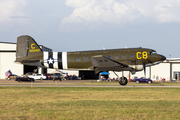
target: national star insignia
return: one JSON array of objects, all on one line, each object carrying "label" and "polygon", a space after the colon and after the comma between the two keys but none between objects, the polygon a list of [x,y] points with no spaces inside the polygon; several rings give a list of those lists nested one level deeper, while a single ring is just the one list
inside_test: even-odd
[{"label": "national star insignia", "polygon": [[54,64],[54,58],[48,58],[47,61],[48,64]]}]

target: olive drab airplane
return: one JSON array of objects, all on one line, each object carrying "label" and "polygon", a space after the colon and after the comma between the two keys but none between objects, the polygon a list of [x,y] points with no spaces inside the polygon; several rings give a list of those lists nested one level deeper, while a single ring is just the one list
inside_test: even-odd
[{"label": "olive drab airplane", "polygon": [[[65,52],[45,52],[41,50],[41,49],[32,37],[25,35],[24,35],[17,38],[16,59],[15,63],[16,62],[26,65],[38,66],[50,68],[63,69],[68,69],[89,70],[95,70],[96,74],[102,71],[123,71],[129,71],[133,74],[134,74],[138,71],[142,71],[147,66],[151,66],[159,63],[165,60],[166,58],[162,55],[158,54],[155,50],[143,48],[133,48],[119,49],[99,50],[87,51]],[[123,73],[122,76],[119,81],[120,85],[126,85],[128,82],[127,78],[123,76]]]}]

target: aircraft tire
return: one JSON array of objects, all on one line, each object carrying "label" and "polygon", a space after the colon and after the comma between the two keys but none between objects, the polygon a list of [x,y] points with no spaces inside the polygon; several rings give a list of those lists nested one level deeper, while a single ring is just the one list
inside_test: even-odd
[{"label": "aircraft tire", "polygon": [[119,84],[122,85],[126,85],[128,82],[127,78],[125,76],[123,81],[122,76],[119,81]]},{"label": "aircraft tire", "polygon": [[148,84],[151,84],[153,82],[149,81],[148,80]]},{"label": "aircraft tire", "polygon": [[21,79],[18,79],[18,82],[21,82]]},{"label": "aircraft tire", "polygon": [[42,76],[40,79],[41,80],[43,80]]}]

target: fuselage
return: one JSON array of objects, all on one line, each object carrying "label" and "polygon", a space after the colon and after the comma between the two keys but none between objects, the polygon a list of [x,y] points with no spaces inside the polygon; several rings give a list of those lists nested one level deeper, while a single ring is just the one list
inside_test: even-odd
[{"label": "fuselage", "polygon": [[93,69],[91,59],[91,57],[99,55],[102,55],[121,63],[126,64],[134,68],[138,71],[143,69],[143,65],[149,64],[162,61],[166,59],[164,56],[157,54],[155,50],[143,48],[128,48],[126,49],[119,49],[101,50],[85,51],[67,52],[44,52],[44,57],[43,64],[47,67],[51,68],[64,69]]},{"label": "fuselage", "polygon": [[[16,58],[15,62],[17,62],[26,65],[37,66],[41,67],[46,66],[47,68],[64,69],[91,70],[95,70],[95,73],[99,73],[101,71],[129,71],[133,74],[135,74],[137,70],[138,71],[145,70],[145,66],[149,66],[157,64],[167,59],[163,56],[159,54],[157,54],[155,50],[143,48],[133,48],[121,49],[97,50],[87,51],[65,52],[44,52],[31,36],[26,35],[22,35],[17,38],[16,54]],[[127,80],[123,75],[118,82],[122,85],[126,85],[128,81]]]}]

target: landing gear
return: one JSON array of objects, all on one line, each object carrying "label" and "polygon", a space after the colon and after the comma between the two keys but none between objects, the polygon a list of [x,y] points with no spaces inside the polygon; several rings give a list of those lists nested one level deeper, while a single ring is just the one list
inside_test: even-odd
[{"label": "landing gear", "polygon": [[129,82],[128,81],[126,77],[121,77],[119,80],[119,84],[121,85],[125,85]]},{"label": "landing gear", "polygon": [[[124,72],[122,70],[122,76],[119,80],[119,84],[121,85],[125,85],[129,82],[128,81],[126,77],[124,77]],[[113,71],[118,78],[120,77]]]}]

